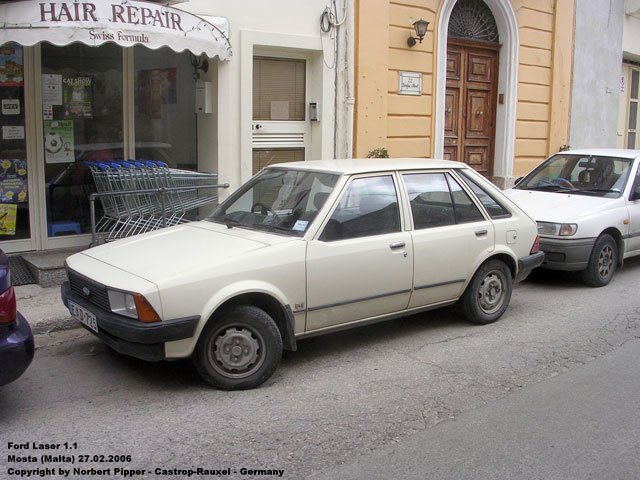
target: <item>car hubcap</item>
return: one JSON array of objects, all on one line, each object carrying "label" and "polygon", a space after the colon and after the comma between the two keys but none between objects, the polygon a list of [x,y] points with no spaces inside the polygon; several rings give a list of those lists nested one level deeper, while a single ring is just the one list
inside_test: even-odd
[{"label": "car hubcap", "polygon": [[601,278],[607,278],[612,271],[613,261],[613,249],[607,244],[601,251],[599,256],[598,263],[598,268],[599,274]]},{"label": "car hubcap", "polygon": [[214,368],[227,377],[240,378],[248,376],[255,372],[262,364],[264,360],[264,355],[262,346],[264,343],[262,337],[257,333],[245,327],[233,326],[235,327],[228,327],[218,332],[210,350],[210,359]]},{"label": "car hubcap", "polygon": [[492,271],[485,277],[480,286],[478,294],[480,307],[485,313],[490,314],[498,310],[502,305],[504,298],[504,290],[505,280],[501,272],[496,271]]}]

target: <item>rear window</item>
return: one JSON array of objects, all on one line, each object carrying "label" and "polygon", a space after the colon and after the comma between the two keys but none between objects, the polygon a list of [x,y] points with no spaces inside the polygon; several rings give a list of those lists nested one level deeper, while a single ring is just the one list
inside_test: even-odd
[{"label": "rear window", "polygon": [[463,180],[479,199],[492,219],[506,218],[511,217],[511,213],[494,197],[474,180],[467,175],[464,171],[459,171]]}]

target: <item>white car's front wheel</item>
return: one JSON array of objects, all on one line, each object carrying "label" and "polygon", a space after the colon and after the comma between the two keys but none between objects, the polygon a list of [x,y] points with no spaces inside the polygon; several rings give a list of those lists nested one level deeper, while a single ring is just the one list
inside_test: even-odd
[{"label": "white car's front wheel", "polygon": [[248,305],[239,305],[226,310],[207,324],[198,341],[193,357],[194,363],[201,377],[208,383],[219,389],[227,390],[248,389],[259,386],[274,373],[282,356],[282,339],[275,321],[262,309]]},{"label": "white car's front wheel", "polygon": [[613,237],[608,234],[602,234],[596,241],[590,256],[587,268],[581,272],[582,279],[588,285],[594,287],[601,287],[607,285],[611,280],[616,270],[618,259],[618,252],[617,245]]}]

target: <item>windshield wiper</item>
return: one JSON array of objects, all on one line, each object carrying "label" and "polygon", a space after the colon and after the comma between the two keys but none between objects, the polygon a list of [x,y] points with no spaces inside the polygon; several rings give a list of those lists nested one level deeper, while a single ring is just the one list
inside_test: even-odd
[{"label": "windshield wiper", "polygon": [[615,193],[617,194],[622,193],[619,190],[613,189],[589,188],[585,189],[580,189],[576,190],[576,193],[584,192],[589,193]]},{"label": "windshield wiper", "polygon": [[212,221],[216,223],[221,223],[225,225],[228,229],[230,229],[234,227],[238,227],[247,228],[251,229],[253,227],[251,225],[247,224],[235,219],[229,218],[214,218],[209,220]]},{"label": "windshield wiper", "polygon": [[541,185],[524,187],[517,187],[520,189],[525,190],[529,190],[554,191],[552,192],[559,191],[570,190],[572,189],[567,189],[555,184],[548,184],[544,185]]},{"label": "windshield wiper", "polygon": [[250,225],[257,230],[261,230],[260,229],[264,230],[273,231],[278,231],[291,232],[292,230],[288,228],[276,225],[259,223],[255,223]]}]

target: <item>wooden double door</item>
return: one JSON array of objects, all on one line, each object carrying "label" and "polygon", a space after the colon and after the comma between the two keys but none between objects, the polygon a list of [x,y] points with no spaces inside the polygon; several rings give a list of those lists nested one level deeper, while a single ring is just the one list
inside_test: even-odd
[{"label": "wooden double door", "polygon": [[447,49],[447,78],[446,89],[444,155],[445,159],[464,162],[486,177],[493,176],[493,163],[496,116],[496,96],[497,92],[499,44],[455,39],[449,39]]}]

